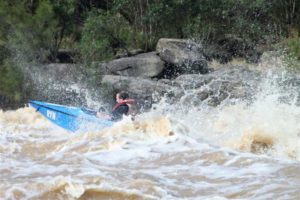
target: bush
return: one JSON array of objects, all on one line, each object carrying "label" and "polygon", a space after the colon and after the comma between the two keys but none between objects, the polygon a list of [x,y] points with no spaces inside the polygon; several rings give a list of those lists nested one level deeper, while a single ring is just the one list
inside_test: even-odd
[{"label": "bush", "polygon": [[128,23],[122,16],[117,14],[113,14],[109,12],[98,10],[92,10],[89,14],[85,22],[84,26],[81,40],[78,47],[81,54],[82,58],[85,63],[89,63],[93,61],[106,60],[111,58],[115,55],[120,52],[124,52],[130,54],[129,52],[130,44],[134,44],[133,39],[134,41],[133,33]]},{"label": "bush", "polygon": [[300,37],[296,36],[298,37],[295,37],[287,39],[287,47],[289,52],[291,56],[297,58],[299,61],[300,59]]},{"label": "bush", "polygon": [[10,31],[7,35],[7,46],[13,54],[14,58],[21,62],[30,62],[34,61],[43,62],[47,61],[52,51],[55,47],[54,42],[55,35],[58,31],[57,27],[58,23],[54,15],[53,11],[52,6],[49,1],[45,0],[44,1],[40,1],[34,13],[31,13],[27,11],[25,6],[21,4],[17,4],[12,7],[7,6],[7,9],[11,9],[11,13],[6,15],[6,21],[10,26]]},{"label": "bush", "polygon": [[4,96],[10,100],[11,101],[16,102],[20,102],[22,99],[22,88],[23,78],[22,74],[17,68],[13,66],[12,62],[8,60],[4,60],[2,64],[1,66],[0,64],[0,95]]}]

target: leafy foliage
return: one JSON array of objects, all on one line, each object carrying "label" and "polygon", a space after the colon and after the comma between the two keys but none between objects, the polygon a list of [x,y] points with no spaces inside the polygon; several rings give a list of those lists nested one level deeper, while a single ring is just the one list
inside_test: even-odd
[{"label": "leafy foliage", "polygon": [[21,101],[22,97],[22,84],[23,78],[22,74],[17,68],[13,67],[13,65],[10,61],[6,60],[2,62],[4,63],[0,66],[0,95],[3,95],[7,97],[12,101]]},{"label": "leafy foliage", "polygon": [[142,34],[135,34],[133,30],[131,29],[130,24],[126,21],[124,17],[119,14],[115,14],[111,12],[100,10],[92,10],[89,14],[85,22],[79,47],[82,56],[84,61],[93,61],[110,59],[115,55],[119,53],[125,53],[130,56],[130,49],[135,48],[139,48],[140,42],[142,39]]},{"label": "leafy foliage", "polygon": [[9,27],[9,32],[7,35],[7,46],[13,54],[14,58],[22,62],[22,61],[33,62],[31,61],[45,62],[50,54],[50,51],[54,48],[52,43],[55,31],[56,33],[57,23],[50,2],[46,0],[40,2],[36,9],[34,10],[34,14],[26,10],[26,6],[19,4],[11,6],[8,3],[7,8],[12,11],[6,16],[6,21]]},{"label": "leafy foliage", "polygon": [[300,59],[300,37],[299,33],[295,30],[292,30],[291,33],[290,37],[287,38],[285,42],[286,43],[286,47],[287,47],[290,53],[290,56],[298,59],[299,61]]},{"label": "leafy foliage", "polygon": [[25,58],[29,61],[35,60],[40,62],[55,61],[59,48],[65,48],[78,49],[83,59],[89,62],[108,59],[122,51],[129,54],[130,49],[139,48],[149,52],[154,49],[158,39],[163,37],[186,38],[193,38],[207,42],[213,42],[227,34],[233,34],[240,38],[251,41],[255,43],[268,36],[278,39],[289,34],[290,27],[300,29],[300,6],[296,0],[277,0],[273,1],[265,0],[183,0],[117,0],[109,1],[105,0],[99,1],[93,0],[89,1],[55,0],[26,0],[16,1],[2,0],[0,4],[0,21],[2,25],[0,31],[0,44],[6,41],[6,48],[9,48],[14,57]]}]

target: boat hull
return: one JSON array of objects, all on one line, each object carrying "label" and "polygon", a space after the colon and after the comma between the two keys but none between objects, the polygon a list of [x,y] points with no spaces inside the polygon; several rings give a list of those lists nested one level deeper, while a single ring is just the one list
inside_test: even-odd
[{"label": "boat hull", "polygon": [[55,104],[39,101],[30,101],[29,104],[31,107],[35,108],[37,112],[38,112],[44,116],[50,121],[59,126],[69,131],[75,132],[80,130],[84,131],[93,130],[100,130],[106,127],[112,126],[114,122],[107,120],[101,119],[95,116],[96,112],[95,112],[77,107],[66,106]]}]

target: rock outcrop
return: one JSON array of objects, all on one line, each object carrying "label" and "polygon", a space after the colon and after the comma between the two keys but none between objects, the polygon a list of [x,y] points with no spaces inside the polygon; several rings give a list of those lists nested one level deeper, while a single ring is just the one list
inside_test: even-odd
[{"label": "rock outcrop", "polygon": [[171,66],[177,74],[188,73],[208,73],[208,67],[207,62],[202,52],[203,52],[202,45],[189,40],[177,39],[171,39],[163,38],[158,41],[157,45],[156,50],[161,58],[163,60]]},{"label": "rock outcrop", "polygon": [[127,57],[113,60],[107,63],[105,66],[107,73],[112,75],[129,76],[148,78],[151,78],[157,76],[161,73],[164,68],[164,62],[157,56],[156,52],[149,52],[151,53],[146,53],[140,54],[136,56],[131,57]]}]

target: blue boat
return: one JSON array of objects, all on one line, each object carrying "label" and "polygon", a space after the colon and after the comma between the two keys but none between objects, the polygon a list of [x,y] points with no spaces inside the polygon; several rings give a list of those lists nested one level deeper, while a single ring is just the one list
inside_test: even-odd
[{"label": "blue boat", "polygon": [[96,130],[100,130],[106,127],[109,127],[113,125],[112,121],[101,119],[96,116],[96,111],[85,109],[83,108],[66,106],[50,103],[39,101],[34,100],[29,102],[30,106],[36,109],[36,111],[40,113],[53,123],[69,131],[75,132],[79,130],[83,131]]}]

